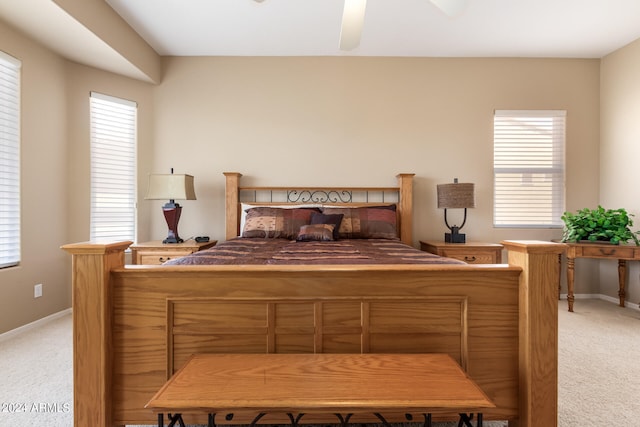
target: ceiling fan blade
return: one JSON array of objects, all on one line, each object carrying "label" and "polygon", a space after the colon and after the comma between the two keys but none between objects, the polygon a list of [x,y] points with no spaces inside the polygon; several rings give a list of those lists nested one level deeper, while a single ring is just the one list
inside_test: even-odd
[{"label": "ceiling fan blade", "polygon": [[454,17],[459,15],[466,7],[468,3],[468,0],[429,0],[443,12],[450,17]]},{"label": "ceiling fan blade", "polygon": [[345,0],[340,38],[340,50],[351,50],[355,48],[359,45],[362,32],[363,25],[366,7],[366,0]]}]

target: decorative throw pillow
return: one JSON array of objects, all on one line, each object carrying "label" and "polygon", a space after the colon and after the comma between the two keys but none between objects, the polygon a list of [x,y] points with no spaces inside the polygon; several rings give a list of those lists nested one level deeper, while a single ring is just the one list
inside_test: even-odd
[{"label": "decorative throw pillow", "polygon": [[268,203],[250,202],[241,202],[241,208],[239,230],[241,236],[244,227],[247,213],[249,209],[261,207],[280,208],[285,209],[289,209],[310,208],[314,209],[318,212],[320,212],[321,204],[279,204]]},{"label": "decorative throw pillow", "polygon": [[398,239],[397,224],[397,218],[395,205],[387,205],[389,206],[371,207],[364,207],[342,208],[326,207],[322,209],[323,214],[327,215],[340,214],[344,215],[338,231],[339,238],[344,239],[356,239],[360,238],[371,239]]},{"label": "decorative throw pillow", "polygon": [[334,226],[333,235],[333,240],[338,240],[339,236],[339,228],[344,216],[343,214],[333,214],[329,215],[321,213],[312,213],[311,218],[311,224],[330,224]]},{"label": "decorative throw pillow", "polygon": [[249,238],[277,238],[296,239],[301,226],[310,224],[311,214],[318,211],[318,209],[310,208],[287,209],[267,207],[252,208],[247,210],[244,227],[242,231],[242,237]]},{"label": "decorative throw pillow", "polygon": [[301,226],[297,239],[297,241],[333,241],[333,233],[335,226],[331,224],[312,224],[310,225],[305,225]]}]

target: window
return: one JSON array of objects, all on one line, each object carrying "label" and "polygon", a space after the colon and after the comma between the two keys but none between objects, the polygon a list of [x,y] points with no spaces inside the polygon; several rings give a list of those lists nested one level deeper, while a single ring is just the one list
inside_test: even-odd
[{"label": "window", "polygon": [[136,211],[136,146],[137,124],[137,105],[133,102],[92,92],[90,98],[91,168],[91,208],[90,239],[97,241],[135,240]]},{"label": "window", "polygon": [[494,117],[494,227],[549,228],[562,228],[561,216],[564,211],[565,127],[566,111],[560,110],[545,111],[541,110],[518,111],[496,110]]},{"label": "window", "polygon": [[20,72],[22,62],[0,51],[0,268],[18,265],[20,261],[20,132]]}]

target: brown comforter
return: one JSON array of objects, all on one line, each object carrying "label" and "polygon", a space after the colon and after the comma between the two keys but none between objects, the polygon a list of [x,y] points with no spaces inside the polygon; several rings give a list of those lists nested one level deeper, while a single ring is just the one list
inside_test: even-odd
[{"label": "brown comforter", "polygon": [[300,242],[283,239],[245,238],[235,238],[222,243],[208,250],[200,251],[190,255],[168,261],[164,265],[270,265],[307,264],[464,264],[464,262],[450,258],[446,258],[418,250],[397,240],[369,239],[358,239],[318,242]]}]

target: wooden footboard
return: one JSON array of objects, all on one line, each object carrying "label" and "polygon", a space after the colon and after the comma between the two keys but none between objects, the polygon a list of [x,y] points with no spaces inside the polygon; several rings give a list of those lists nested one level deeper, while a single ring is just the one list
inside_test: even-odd
[{"label": "wooden footboard", "polygon": [[73,257],[74,385],[74,426],[104,426],[154,423],[154,416],[144,405],[190,354],[206,352],[261,353],[309,352],[447,353],[453,356],[496,404],[496,409],[486,413],[484,419],[509,419],[521,426],[549,427],[557,424],[557,280],[559,273],[557,258],[565,245],[543,242],[506,242],[502,242],[509,251],[509,265],[383,266],[215,266],[202,267],[124,266],[124,251],[130,242],[106,245],[85,243],[63,246]]}]

